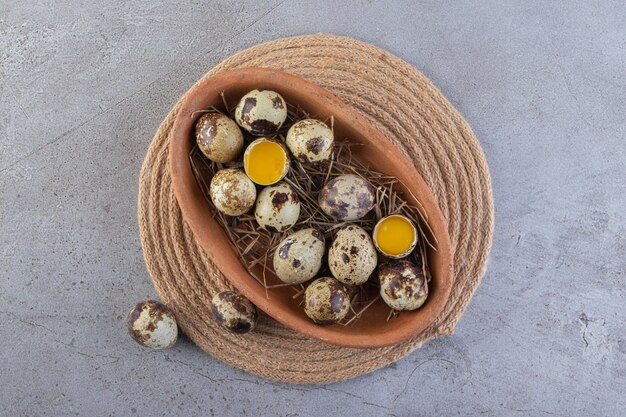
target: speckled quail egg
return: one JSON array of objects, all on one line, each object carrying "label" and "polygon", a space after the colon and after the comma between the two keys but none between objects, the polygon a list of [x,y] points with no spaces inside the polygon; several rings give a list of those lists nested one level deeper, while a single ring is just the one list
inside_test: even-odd
[{"label": "speckled quail egg", "polygon": [[422,271],[415,263],[407,260],[394,260],[386,264],[381,265],[379,269],[380,294],[384,301],[392,308],[396,310],[414,310],[420,308],[424,303],[428,296],[428,285],[427,280]]},{"label": "speckled quail egg", "polygon": [[258,194],[254,215],[259,226],[272,233],[283,232],[289,229],[297,222],[300,212],[300,202],[297,195],[287,183],[279,183],[278,184],[266,187]]},{"label": "speckled quail egg", "polygon": [[329,160],[333,150],[334,138],[333,132],[324,122],[314,119],[304,119],[293,124],[287,133],[285,141],[292,154],[301,161],[306,162],[317,162]]},{"label": "speckled quail egg", "polygon": [[295,232],[288,236],[279,243],[275,251],[273,258],[274,271],[279,279],[286,283],[293,284],[299,284],[309,280],[315,276],[321,268],[322,260],[325,250],[325,243],[324,238],[320,231],[312,228],[308,228]]},{"label": "speckled quail egg", "polygon": [[350,307],[350,299],[348,291],[344,285],[332,277],[322,277],[312,282],[306,289],[304,305],[305,312],[315,323],[324,325],[335,323],[343,319],[349,311]]},{"label": "speckled quail egg", "polygon": [[210,184],[210,197],[216,208],[221,212],[230,216],[238,216],[247,212],[254,204],[256,197],[256,189],[254,183],[248,178],[244,172],[238,169],[229,168],[218,171],[213,177]]},{"label": "speckled quail egg", "polygon": [[373,185],[363,178],[357,175],[348,174],[338,176],[326,183],[320,192],[319,197],[319,206],[326,214],[338,220],[345,221],[350,221],[362,218],[374,207],[376,198],[376,190]]},{"label": "speckled quail egg", "polygon": [[234,291],[224,291],[217,294],[212,298],[211,307],[212,313],[217,323],[226,329],[235,333],[246,333],[254,329],[257,323],[258,317],[258,313],[256,307],[248,300],[240,294]]},{"label": "speckled quail egg", "polygon": [[282,125],[286,119],[287,115],[287,107],[285,102],[281,95],[271,90],[259,90],[255,89],[243,96],[239,102],[235,110],[235,120],[239,125],[253,135],[261,136],[274,134]]},{"label": "speckled quail egg", "polygon": [[234,121],[228,117],[220,113],[206,113],[197,121],[195,131],[197,145],[204,155],[211,160],[220,163],[232,162],[238,157],[242,150],[244,141],[242,133],[240,129]]},{"label": "speckled quail egg", "polygon": [[171,347],[176,343],[178,334],[178,329],[175,317],[171,310],[163,304],[157,301],[151,300],[146,300],[136,304],[129,312],[127,321],[129,333],[135,341],[143,346],[155,349],[163,349]]},{"label": "speckled quail egg", "polygon": [[359,285],[365,283],[377,266],[377,254],[373,243],[368,233],[360,227],[355,225],[350,225],[338,231],[333,242],[329,248],[328,261],[330,269],[334,277],[346,285]]}]

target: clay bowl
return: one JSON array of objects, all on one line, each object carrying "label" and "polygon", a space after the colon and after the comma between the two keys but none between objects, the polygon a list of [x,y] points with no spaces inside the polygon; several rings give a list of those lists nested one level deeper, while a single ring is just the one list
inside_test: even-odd
[{"label": "clay bowl", "polygon": [[[204,251],[229,281],[248,299],[275,320],[304,335],[337,345],[362,348],[392,345],[408,339],[429,327],[442,310],[448,298],[451,287],[453,254],[445,220],[432,193],[409,159],[386,137],[355,111],[326,90],[293,75],[270,69],[249,68],[228,70],[202,80],[193,86],[182,103],[175,121],[169,150],[171,173],[174,190],[184,218]],[[334,115],[336,137],[362,143],[367,146],[357,147],[354,156],[375,170],[395,176],[404,184],[404,198],[414,205],[419,205],[412,196],[418,197],[429,226],[437,241],[436,250],[431,250],[428,255],[432,278],[429,297],[420,310],[400,313],[398,317],[387,322],[389,309],[381,299],[370,307],[361,318],[347,326],[336,325],[320,326],[311,322],[293,297],[293,290],[289,288],[275,288],[268,291],[249,274],[239,260],[220,224],[212,216],[213,207],[205,198],[194,176],[188,155],[195,144],[194,127],[199,114],[193,112],[213,106],[224,109],[219,93],[224,91],[232,106],[246,93],[254,88],[278,91],[288,103],[299,105],[312,116],[323,120]],[[279,282],[277,278],[268,276],[268,283]]]}]

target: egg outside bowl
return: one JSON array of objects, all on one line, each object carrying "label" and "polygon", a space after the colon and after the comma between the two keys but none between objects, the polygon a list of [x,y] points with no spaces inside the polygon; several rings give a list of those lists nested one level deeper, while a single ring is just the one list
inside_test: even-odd
[{"label": "egg outside bowl", "polygon": [[[451,288],[453,255],[446,221],[431,191],[408,158],[392,142],[349,106],[324,89],[296,76],[274,69],[246,68],[227,70],[203,79],[194,85],[183,100],[175,120],[169,150],[171,175],[175,195],[185,220],[204,251],[226,278],[248,299],[271,317],[286,326],[309,337],[342,346],[360,348],[371,348],[393,345],[411,338],[431,326],[442,311],[449,297]],[[432,277],[429,287],[429,297],[420,309],[402,313],[387,322],[389,307],[380,299],[366,310],[360,318],[347,326],[336,324],[328,326],[316,325],[307,317],[298,299],[292,299],[293,291],[286,286],[268,290],[250,275],[237,256],[224,230],[211,214],[214,209],[206,199],[194,175],[189,156],[195,143],[194,134],[195,123],[200,114],[194,112],[210,107],[223,108],[220,92],[224,92],[231,104],[253,89],[270,89],[276,91],[289,103],[300,106],[308,113],[322,120],[333,115],[335,136],[365,145],[356,148],[352,155],[373,169],[396,177],[400,182],[398,189],[409,204],[420,207],[432,234],[427,238],[435,244],[436,250],[428,249],[429,266]],[[268,275],[268,284],[279,282],[277,278]]]}]

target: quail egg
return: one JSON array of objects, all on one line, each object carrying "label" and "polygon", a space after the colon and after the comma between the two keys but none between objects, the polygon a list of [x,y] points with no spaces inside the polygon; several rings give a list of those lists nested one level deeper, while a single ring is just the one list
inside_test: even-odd
[{"label": "quail egg", "polygon": [[255,89],[243,96],[239,102],[235,110],[235,120],[239,125],[253,135],[260,136],[274,134],[282,125],[286,119],[287,115],[287,107],[285,102],[281,95],[271,90],[259,90]]},{"label": "quail egg", "polygon": [[342,283],[331,277],[325,277],[314,280],[305,291],[304,309],[308,317],[312,319],[315,323],[324,325],[335,323],[343,319],[349,311],[350,307],[350,298],[347,289]]},{"label": "quail egg", "polygon": [[243,159],[245,172],[252,181],[260,185],[270,185],[279,181],[285,177],[289,170],[290,162],[287,149],[280,141],[270,138],[259,138],[250,143],[245,150]]},{"label": "quail egg", "polygon": [[325,161],[329,159],[333,150],[334,138],[333,132],[324,122],[314,119],[304,119],[293,124],[287,133],[285,141],[292,154],[301,161],[308,162],[316,162]]},{"label": "quail egg", "polygon": [[322,260],[325,250],[325,244],[323,236],[320,231],[312,228],[308,228],[293,233],[281,241],[276,248],[273,258],[274,271],[279,279],[288,284],[299,284],[309,280],[315,276],[321,268]]},{"label": "quail egg", "polygon": [[363,217],[374,207],[376,198],[376,190],[373,185],[363,178],[357,175],[348,174],[338,176],[326,183],[320,192],[319,197],[319,206],[326,214],[340,221],[350,221],[359,219]]},{"label": "quail egg", "polygon": [[300,212],[300,202],[297,195],[287,183],[279,183],[264,188],[258,195],[254,214],[257,222],[261,227],[272,233],[283,232],[289,229],[297,222]]},{"label": "quail egg", "polygon": [[231,168],[218,171],[213,177],[210,183],[210,197],[216,208],[221,212],[230,216],[238,216],[247,212],[254,204],[256,197],[256,189],[254,183],[248,178],[244,172],[238,169]]},{"label": "quail egg", "polygon": [[155,349],[163,349],[171,347],[176,343],[178,334],[178,329],[175,317],[171,310],[163,304],[157,301],[151,300],[145,300],[135,305],[129,312],[127,321],[129,333],[135,341],[143,346]]},{"label": "quail egg", "polygon": [[328,261],[330,269],[334,277],[346,285],[359,285],[366,282],[377,266],[377,253],[372,241],[368,233],[360,227],[355,225],[350,225],[338,231],[333,242],[329,248]]},{"label": "quail egg", "polygon": [[386,264],[381,265],[379,269],[380,294],[387,305],[396,310],[414,310],[420,308],[424,303],[428,296],[428,285],[427,280],[422,271],[415,263],[407,260],[394,260]]},{"label": "quail egg", "polygon": [[235,333],[246,333],[254,329],[257,323],[258,317],[258,313],[256,307],[248,300],[237,292],[231,291],[223,291],[214,296],[211,303],[211,311],[217,323],[224,328]]},{"label": "quail egg", "polygon": [[233,120],[226,116],[220,113],[208,113],[199,118],[196,124],[195,132],[197,144],[199,148],[206,157],[213,161],[220,163],[225,163],[234,161],[239,155],[243,147],[243,136],[241,130]]},{"label": "quail egg", "polygon": [[380,219],[374,228],[373,234],[373,240],[376,247],[381,253],[391,258],[397,259],[406,257],[412,252],[417,243],[417,229],[410,219],[402,215],[395,214]]}]

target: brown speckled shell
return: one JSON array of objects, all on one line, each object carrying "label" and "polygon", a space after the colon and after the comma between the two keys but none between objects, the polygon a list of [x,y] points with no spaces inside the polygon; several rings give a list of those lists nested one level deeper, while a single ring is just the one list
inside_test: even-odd
[{"label": "brown speckled shell", "polygon": [[376,198],[376,190],[373,185],[363,178],[357,175],[345,174],[334,178],[324,185],[319,195],[319,204],[321,209],[330,216],[338,220],[345,221],[350,221],[359,219],[363,217],[374,207]]},{"label": "brown speckled shell", "polygon": [[224,291],[215,295],[212,300],[211,307],[212,313],[216,322],[226,329],[236,333],[247,333],[255,328],[258,320],[258,313],[256,307],[248,300],[237,292],[231,291]]},{"label": "brown speckled shell", "polygon": [[238,216],[248,212],[255,202],[256,196],[256,189],[254,184],[247,176],[244,172],[238,169],[231,168],[227,169],[223,169],[217,172],[212,179],[210,185],[210,196],[213,203],[218,210],[229,216]]},{"label": "brown speckled shell", "polygon": [[424,303],[428,296],[428,283],[421,269],[415,264],[407,260],[393,260],[391,262],[381,265],[379,269],[380,294],[384,301],[392,308],[396,310],[414,310],[420,308]]},{"label": "brown speckled shell", "polygon": [[208,113],[200,117],[196,124],[195,133],[197,145],[204,155],[211,160],[220,163],[232,162],[238,157],[242,150],[244,141],[242,132],[237,124],[230,118],[220,113]]},{"label": "brown speckled shell", "polygon": [[304,309],[308,317],[312,319],[315,323],[324,325],[338,322],[346,316],[350,308],[350,299],[348,291],[342,283],[331,277],[324,277],[316,280],[307,287],[305,294]]},{"label": "brown speckled shell", "polygon": [[135,305],[130,311],[128,315],[127,321],[129,333],[135,341],[143,346],[155,349],[165,349],[173,346],[177,342],[178,329],[175,317],[171,310],[163,304],[157,301],[151,300],[145,300]]},{"label": "brown speckled shell", "polygon": [[377,265],[377,254],[373,243],[368,233],[360,227],[355,225],[350,225],[338,231],[333,242],[329,248],[328,261],[330,269],[334,277],[346,285],[359,285],[364,283],[374,271]]},{"label": "brown speckled shell", "polygon": [[287,183],[279,183],[265,188],[258,194],[254,215],[259,226],[273,233],[286,231],[296,223],[299,217],[300,211],[300,202],[297,195]]},{"label": "brown speckled shell", "polygon": [[271,90],[257,90],[255,89],[243,96],[240,100],[235,110],[235,119],[238,125],[254,135],[261,136],[274,134],[283,124],[287,116],[287,107],[285,102],[281,95]]},{"label": "brown speckled shell", "polygon": [[295,157],[304,162],[316,162],[325,161],[329,159],[333,151],[334,139],[333,131],[323,122],[315,119],[304,119],[293,124],[287,133],[285,141],[290,151]]},{"label": "brown speckled shell", "polygon": [[321,268],[322,260],[325,250],[325,243],[322,233],[315,229],[310,228],[298,231],[293,233],[281,241],[276,248],[273,258],[273,266],[277,277],[286,283],[293,284],[299,284],[307,281],[315,276]]}]

